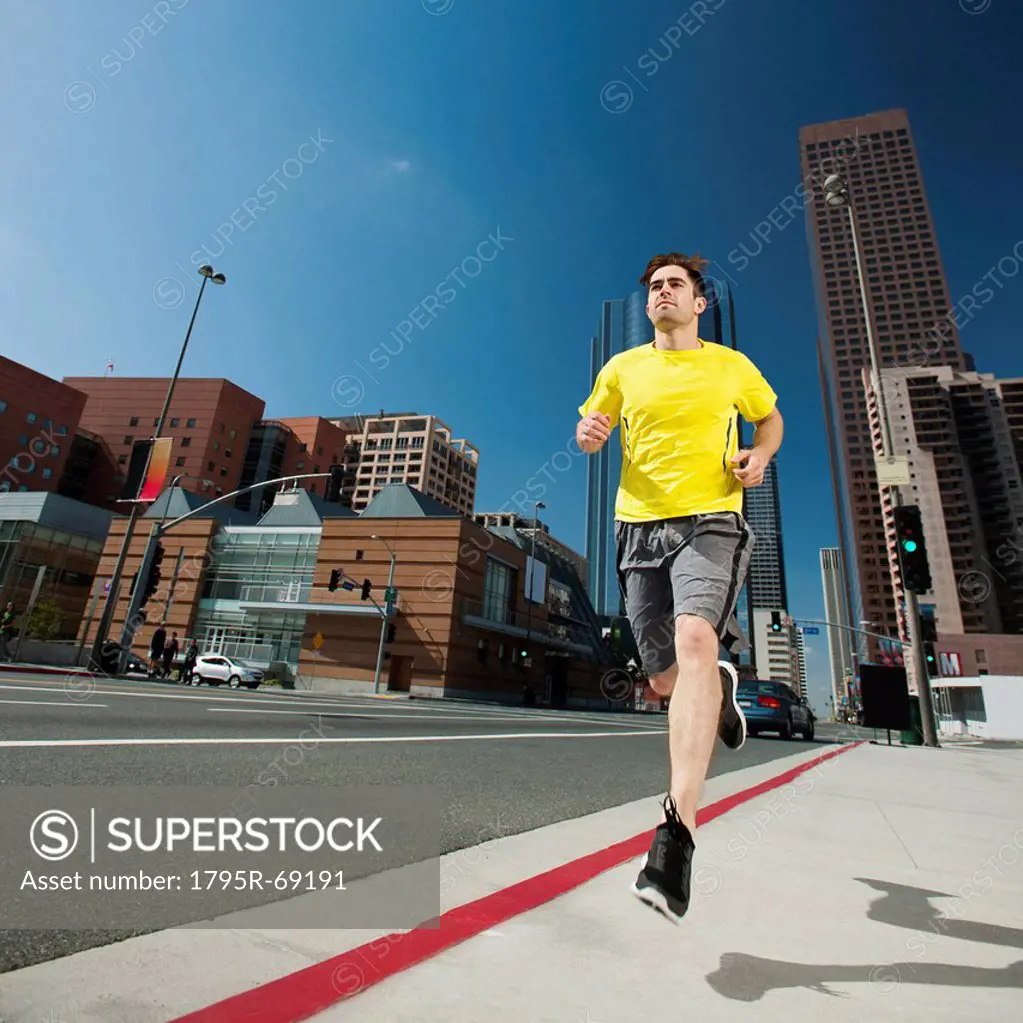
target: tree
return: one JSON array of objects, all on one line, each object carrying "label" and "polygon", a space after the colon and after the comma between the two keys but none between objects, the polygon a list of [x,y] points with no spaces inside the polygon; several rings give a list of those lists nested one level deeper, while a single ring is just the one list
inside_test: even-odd
[{"label": "tree", "polygon": [[51,640],[59,633],[63,620],[63,614],[55,602],[51,600],[40,600],[34,606],[26,626],[28,636],[44,642]]}]

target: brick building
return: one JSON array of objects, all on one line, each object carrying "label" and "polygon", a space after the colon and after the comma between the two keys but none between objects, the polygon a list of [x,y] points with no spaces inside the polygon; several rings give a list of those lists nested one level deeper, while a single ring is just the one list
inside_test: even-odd
[{"label": "brick building", "polygon": [[[253,425],[263,416],[264,401],[225,379],[183,378],[178,379],[162,435],[174,438],[169,474],[187,474],[180,485],[184,488],[217,497],[238,487]],[[120,469],[116,491],[103,496],[115,507],[130,460],[133,442],[152,437],[166,397],[169,378],[120,378],[111,376],[65,378],[64,383],[84,393],[88,398],[79,422],[83,428],[104,441]]]},{"label": "brick building", "polygon": [[[200,649],[243,658],[305,689],[372,692],[392,553],[397,594],[387,628],[379,689],[435,696],[454,693],[518,702],[527,683],[551,705],[608,705],[599,683],[609,666],[596,616],[573,563],[539,544],[534,572],[534,600],[527,606],[525,588],[529,567],[530,540],[512,527],[487,528],[405,484],[387,486],[362,513],[326,501],[302,488],[280,492],[266,515],[224,519],[228,512],[190,519],[167,535],[162,588],[146,609],[151,624],[165,616],[166,587],[180,556],[179,580],[187,579],[187,588],[176,584],[167,629],[198,640]],[[111,572],[124,529],[115,521],[102,559],[97,586]],[[148,530],[141,528],[132,543],[125,571],[126,580],[139,568]],[[341,568],[356,586],[329,591],[327,582],[334,568]],[[113,636],[119,637],[128,601],[128,586],[122,588]],[[152,633],[152,624],[136,638],[136,651],[143,655]],[[361,600],[362,580],[372,581],[371,600]],[[146,518],[162,517],[164,509],[154,506]],[[174,518],[183,504],[168,512]]]},{"label": "brick building", "polygon": [[64,473],[74,437],[88,397],[81,391],[0,355],[0,466],[0,493],[45,491],[56,493]]}]

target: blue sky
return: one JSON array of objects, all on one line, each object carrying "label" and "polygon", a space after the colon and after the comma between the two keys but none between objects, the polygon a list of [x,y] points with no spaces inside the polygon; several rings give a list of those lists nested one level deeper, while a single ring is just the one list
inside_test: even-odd
[{"label": "blue sky", "polygon": [[[1023,33],[1023,12],[1010,0],[708,1],[704,5],[662,0],[630,5],[602,0],[345,0],[252,5],[238,0],[43,4],[4,0],[0,38],[0,108],[5,131],[0,157],[0,296],[5,354],[53,376],[102,374],[110,357],[118,375],[167,375],[173,368],[204,246],[229,284],[206,295],[184,369],[186,375],[225,376],[266,399],[268,416],[412,410],[435,412],[482,450],[477,508],[500,509],[546,465],[547,523],[567,543],[583,548],[585,463],[564,457],[587,386],[587,354],[602,300],[629,292],[650,255],[667,249],[698,250],[721,263],[799,183],[798,128],[804,124],[901,106],[909,111],[953,297],[964,294],[1023,237],[1017,186],[1023,171],[1012,41]],[[778,390],[789,433],[779,457],[790,602],[796,616],[822,617],[817,550],[836,539],[815,354],[816,318],[802,216],[788,224],[735,280],[740,343]],[[963,329],[962,340],[983,371],[1017,375],[1023,286],[1016,277]],[[824,637],[811,641],[811,693],[819,709],[827,685]]]}]

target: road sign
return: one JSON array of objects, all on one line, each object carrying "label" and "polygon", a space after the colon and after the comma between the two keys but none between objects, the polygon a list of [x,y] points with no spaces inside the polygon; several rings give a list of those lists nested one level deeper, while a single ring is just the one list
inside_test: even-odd
[{"label": "road sign", "polygon": [[314,650],[318,651],[323,644],[324,639],[321,633],[318,631],[312,640],[312,645]]},{"label": "road sign", "polygon": [[815,626],[804,626],[802,629],[804,635],[819,635],[819,628]]},{"label": "road sign", "polygon": [[394,603],[397,598],[397,588],[392,586],[385,589],[384,599],[386,603]]}]

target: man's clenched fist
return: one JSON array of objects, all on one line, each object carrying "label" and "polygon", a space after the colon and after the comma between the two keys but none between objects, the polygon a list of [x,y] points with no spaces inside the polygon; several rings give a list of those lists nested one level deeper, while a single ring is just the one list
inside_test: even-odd
[{"label": "man's clenched fist", "polygon": [[597,412],[592,412],[577,424],[576,439],[581,451],[587,454],[591,454],[599,451],[610,436],[610,425],[611,419],[609,415]]}]

